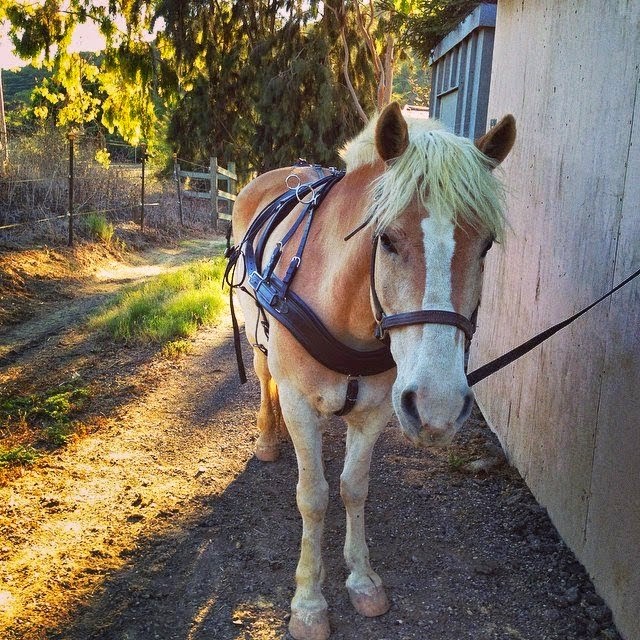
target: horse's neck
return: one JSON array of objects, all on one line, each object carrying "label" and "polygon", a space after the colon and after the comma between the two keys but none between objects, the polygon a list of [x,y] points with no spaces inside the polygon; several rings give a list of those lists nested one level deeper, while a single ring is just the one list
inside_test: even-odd
[{"label": "horse's neck", "polygon": [[374,334],[375,322],[370,300],[370,265],[372,245],[370,228],[364,228],[349,240],[345,240],[345,236],[362,222],[368,200],[368,190],[372,179],[371,172],[358,171],[358,175],[347,175],[335,188],[335,192],[327,203],[327,209],[319,212],[317,241],[307,259],[314,273],[311,278],[315,290],[306,292],[314,298],[313,307],[319,306],[320,315],[334,334],[354,346],[375,346]]}]

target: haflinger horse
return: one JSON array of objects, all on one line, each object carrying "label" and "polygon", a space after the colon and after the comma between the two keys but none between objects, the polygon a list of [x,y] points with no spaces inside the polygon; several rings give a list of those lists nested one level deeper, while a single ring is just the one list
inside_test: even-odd
[{"label": "haflinger horse", "polygon": [[[327,604],[321,590],[324,577],[321,543],[329,490],[322,463],[322,425],[333,413],[346,413],[346,454],[339,485],[346,512],[345,560],[349,571],[346,586],[355,609],[364,616],[383,615],[390,606],[380,578],[371,566],[365,536],[364,511],[373,446],[394,412],[406,437],[418,447],[446,445],[469,416],[474,401],[465,375],[465,347],[471,332],[469,320],[479,305],[484,257],[492,242],[501,239],[504,229],[504,190],[492,169],[506,157],[515,141],[515,120],[510,114],[475,142],[452,134],[432,119],[405,119],[396,103],[385,108],[342,152],[347,172],[325,196],[309,229],[298,228],[272,272],[282,279],[289,264],[299,267],[290,289],[308,304],[331,334],[346,347],[362,351],[381,349],[379,338],[383,333],[393,360],[388,370],[359,378],[356,402],[351,398],[348,414],[344,409],[351,376],[323,365],[307,351],[286,326],[256,305],[256,294],[246,283],[248,262],[241,243],[235,278],[245,319],[245,331],[254,349],[254,367],[260,382],[261,402],[257,418],[259,432],[255,452],[259,460],[275,461],[281,437],[287,432],[294,444],[298,467],[297,502],[304,528],[288,631],[298,640],[318,640],[330,637]],[[319,169],[307,165],[271,171],[253,180],[238,196],[233,215],[233,238],[242,238],[256,215],[288,188],[317,181]],[[266,242],[264,253],[268,257],[315,192],[309,190],[288,216],[277,225]],[[296,256],[297,238],[308,234],[303,256]]]}]

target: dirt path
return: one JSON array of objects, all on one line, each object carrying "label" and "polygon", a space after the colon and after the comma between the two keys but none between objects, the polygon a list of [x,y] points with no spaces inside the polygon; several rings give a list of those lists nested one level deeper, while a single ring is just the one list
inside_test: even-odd
[{"label": "dirt path", "polygon": [[218,255],[222,252],[223,240],[191,239],[173,247],[153,247],[138,255],[132,254],[133,263],[114,259],[101,261],[90,278],[78,278],[72,286],[52,287],[58,295],[53,297],[48,290],[50,300],[39,300],[35,301],[36,309],[26,321],[15,324],[0,333],[0,365],[5,367],[16,363],[22,364],[29,352],[43,347],[53,338],[75,328],[125,284],[140,281],[171,270],[190,260]]},{"label": "dirt path", "polygon": [[[242,388],[237,381],[229,322],[227,317],[217,327],[201,332],[193,342],[193,353],[175,363],[148,352],[96,342],[84,329],[56,335],[45,366],[83,360],[95,369],[93,382],[104,385],[103,401],[94,400],[87,418],[87,434],[0,489],[0,638],[8,640],[254,640],[286,638],[286,622],[301,529],[295,506],[295,459],[290,445],[276,464],[259,464],[252,456],[258,395],[254,380]],[[504,465],[477,474],[463,471],[466,460],[497,458],[497,444],[477,414],[449,452],[422,453],[405,443],[394,424],[389,426],[377,446],[367,513],[372,562],[385,581],[393,607],[380,619],[361,619],[350,606],[343,583],[346,576],[341,557],[345,523],[337,489],[344,444],[343,429],[338,419],[327,426],[326,463],[331,495],[325,538],[327,572],[326,589],[334,640],[464,640],[619,639],[607,610],[582,570],[514,471]],[[44,367],[44,356],[35,345],[19,355],[14,366]]]}]

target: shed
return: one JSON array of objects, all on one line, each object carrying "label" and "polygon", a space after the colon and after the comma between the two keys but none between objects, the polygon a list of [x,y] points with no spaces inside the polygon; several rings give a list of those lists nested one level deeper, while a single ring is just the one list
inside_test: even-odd
[{"label": "shed", "polygon": [[435,47],[431,55],[432,80],[430,110],[431,116],[440,120],[451,130],[458,135],[475,138],[483,134],[486,128],[496,11],[496,3],[482,3]]},{"label": "shed", "polygon": [[[514,150],[502,165],[508,193],[509,234],[505,245],[490,252],[487,259],[478,331],[472,350],[470,368],[477,367],[598,298],[640,266],[640,0],[585,1],[581,0],[498,0],[488,117],[492,120],[513,112],[519,130]],[[522,359],[476,386],[476,395],[482,411],[539,502],[546,507],[559,532],[589,572],[598,591],[611,607],[617,627],[627,640],[640,640],[640,283],[636,280]]]}]

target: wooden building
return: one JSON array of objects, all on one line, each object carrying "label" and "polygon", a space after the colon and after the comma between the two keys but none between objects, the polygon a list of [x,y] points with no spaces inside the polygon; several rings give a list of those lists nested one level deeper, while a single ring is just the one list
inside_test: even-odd
[{"label": "wooden building", "polygon": [[483,134],[486,129],[496,11],[496,5],[492,3],[482,3],[436,46],[431,55],[432,86],[430,102],[430,116],[441,120],[450,130],[459,135],[474,138]]},{"label": "wooden building", "polygon": [[[587,305],[640,266],[640,0],[498,0],[488,113],[489,122],[513,112],[519,129],[516,146],[502,168],[509,191],[510,230],[504,247],[496,247],[488,254],[479,326],[470,363],[471,370]],[[475,391],[484,415],[540,503],[547,508],[557,529],[589,572],[597,589],[612,609],[617,627],[627,640],[640,640],[640,281],[636,280],[571,326],[516,363],[477,385]]]}]

